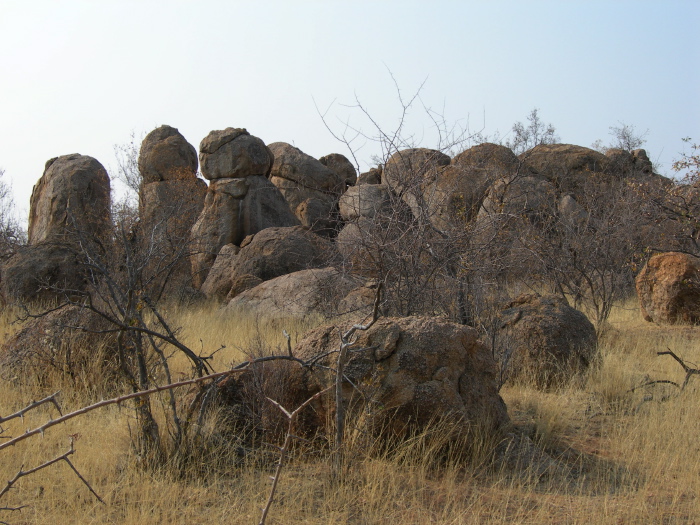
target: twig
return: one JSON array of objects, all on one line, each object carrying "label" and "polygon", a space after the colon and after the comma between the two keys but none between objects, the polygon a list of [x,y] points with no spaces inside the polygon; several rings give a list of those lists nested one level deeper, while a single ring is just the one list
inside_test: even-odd
[{"label": "twig", "polygon": [[[106,504],[103,500],[95,491],[84,477],[80,473],[67,457],[75,453],[73,437],[70,437],[70,447],[68,451],[31,469],[25,471],[22,466],[12,479],[10,479],[2,490],[0,490],[0,499],[8,492],[18,480],[41,470],[61,461],[65,461],[75,473],[78,477],[96,498],[100,503]],[[22,506],[18,507],[6,507],[0,508],[0,510],[19,510],[27,506]]]},{"label": "twig", "polygon": [[268,514],[271,507],[279,480],[281,471],[287,454],[292,441],[299,438],[293,434],[293,430],[294,424],[298,415],[303,408],[332,388],[329,386],[306,400],[303,404],[298,407],[291,413],[278,402],[268,397],[266,398],[286,415],[288,419],[288,430],[283,445],[280,449],[280,455],[272,481],[273,481],[269,496],[266,504],[263,510],[259,525],[264,525]]},{"label": "twig", "polygon": [[0,417],[0,424],[1,424],[15,418],[24,416],[24,414],[35,408],[47,403],[52,403],[60,414],[63,415],[60,407],[55,397],[61,392],[59,391],[56,392],[38,401],[31,402],[31,403],[20,410],[8,416],[4,417]]}]

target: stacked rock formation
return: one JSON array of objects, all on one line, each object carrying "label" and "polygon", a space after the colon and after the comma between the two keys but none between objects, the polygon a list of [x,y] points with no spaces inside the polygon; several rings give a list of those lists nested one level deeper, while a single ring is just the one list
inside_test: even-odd
[{"label": "stacked rock formation", "polygon": [[328,156],[324,158],[328,166],[287,143],[279,142],[269,145],[274,157],[269,180],[281,191],[289,207],[301,224],[312,229],[313,231],[331,236],[337,227],[337,203],[340,196],[345,190],[348,180],[352,180],[351,165],[334,156]]},{"label": "stacked rock formation", "polygon": [[269,227],[278,226],[295,226],[299,223],[276,186],[267,179],[274,157],[262,140],[249,134],[245,129],[228,128],[211,132],[200,143],[200,163],[203,176],[210,181],[203,209],[191,231],[196,253],[192,258],[192,269],[194,286],[201,287],[221,248],[228,244],[239,245],[245,237]]},{"label": "stacked rock formation", "polygon": [[191,284],[188,243],[192,227],[202,210],[207,187],[203,180],[197,178],[198,163],[196,150],[174,127],[163,125],[150,132],[142,142],[138,163],[142,179],[139,195],[139,206],[140,228],[142,240],[147,243],[150,251],[155,250],[175,263],[174,272],[170,275],[171,285],[175,288],[180,289]]}]

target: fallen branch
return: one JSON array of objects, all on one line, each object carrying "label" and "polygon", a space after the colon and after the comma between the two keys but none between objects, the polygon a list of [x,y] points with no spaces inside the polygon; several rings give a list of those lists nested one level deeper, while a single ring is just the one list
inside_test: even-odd
[{"label": "fallen branch", "polygon": [[689,381],[692,375],[700,375],[700,369],[692,368],[690,367],[670,349],[667,349],[667,351],[657,352],[657,355],[669,355],[675,359],[679,363],[686,373],[685,378],[680,388],[682,392],[685,388]]}]

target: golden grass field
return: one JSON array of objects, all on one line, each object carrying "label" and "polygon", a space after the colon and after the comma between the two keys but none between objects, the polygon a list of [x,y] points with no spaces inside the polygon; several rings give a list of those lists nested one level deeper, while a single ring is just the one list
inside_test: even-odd
[{"label": "golden grass field", "polygon": [[[328,454],[300,449],[283,472],[268,523],[283,524],[423,524],[427,523],[468,524],[496,523],[645,524],[700,523],[700,377],[693,377],[683,393],[665,384],[629,391],[650,379],[670,379],[681,383],[685,373],[670,356],[656,356],[656,351],[671,349],[694,367],[700,360],[700,327],[658,327],[642,320],[634,301],[615,309],[601,343],[601,365],[586,376],[553,392],[544,393],[524,386],[504,387],[502,393],[517,431],[527,434],[556,460],[559,467],[539,479],[524,465],[517,468],[500,467],[489,459],[487,439],[470,457],[441,462],[432,451],[439,445],[439,435],[420,436],[389,456],[351,443],[343,482],[333,480]],[[128,407],[111,406],[72,420],[0,453],[0,480],[10,479],[20,467],[30,468],[69,449],[69,436],[76,436],[73,462],[107,504],[99,503],[63,462],[20,480],[0,506],[27,505],[19,512],[0,512],[0,521],[16,524],[136,524],[257,523],[268,495],[273,461],[251,461],[235,467],[234,452],[222,445],[212,457],[179,476],[171,468],[156,472],[139,468],[130,446]],[[213,361],[219,371],[243,356],[243,349],[265,341],[284,348],[283,327],[297,339],[306,327],[278,322],[268,323],[221,318],[208,309],[172,313],[183,328],[182,338],[193,348],[207,352],[226,344]],[[20,388],[3,382],[0,398],[0,415],[7,414],[51,392],[26,385]],[[54,410],[46,405],[5,426],[3,436],[13,436],[56,415]],[[66,411],[77,408],[92,400],[75,388],[65,388],[60,395]],[[18,328],[5,319],[0,328],[3,338]]]}]

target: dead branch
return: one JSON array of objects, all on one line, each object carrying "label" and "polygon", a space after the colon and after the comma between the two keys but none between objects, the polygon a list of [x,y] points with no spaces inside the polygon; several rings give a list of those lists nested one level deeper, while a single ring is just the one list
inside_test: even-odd
[{"label": "dead branch", "polygon": [[279,460],[277,464],[274,476],[272,478],[272,485],[268,499],[263,511],[259,525],[264,525],[273,501],[283,465],[291,444],[294,439],[301,439],[293,434],[293,428],[297,417],[301,410],[330,389],[332,387],[328,387],[309,398],[291,413],[276,401],[268,397],[267,399],[285,414],[288,419],[288,428],[284,443],[280,450]]},{"label": "dead branch", "polygon": [[5,417],[0,416],[0,424],[4,423],[10,420],[15,418],[22,417],[29,411],[42,405],[48,403],[52,403],[59,413],[59,414],[63,415],[60,407],[56,399],[59,392],[54,393],[38,401],[31,402],[31,403],[16,412]]},{"label": "dead branch", "polygon": [[685,378],[680,388],[682,392],[685,388],[689,381],[691,376],[700,374],[700,369],[692,368],[690,367],[670,349],[667,349],[667,351],[657,352],[657,355],[669,355],[675,359],[679,363],[686,373]]},{"label": "dead branch", "polygon": [[336,475],[340,475],[340,469],[342,465],[341,448],[344,439],[345,423],[345,407],[342,395],[342,385],[344,377],[344,370],[347,359],[348,352],[356,342],[356,339],[351,339],[357,330],[363,331],[367,330],[377,321],[383,285],[381,281],[377,287],[371,320],[367,325],[356,324],[344,333],[340,334],[341,343],[336,366],[335,391],[336,411],[336,434],[335,438],[336,456],[335,467]]},{"label": "dead branch", "polygon": [[46,429],[92,411],[96,409],[115,404],[120,404],[126,401],[149,396],[156,393],[166,391],[183,386],[191,385],[246,370],[250,365],[262,362],[276,360],[289,360],[297,362],[304,366],[308,364],[301,359],[286,355],[280,355],[278,356],[267,356],[243,362],[232,369],[192,379],[155,387],[145,390],[135,392],[107,400],[103,400],[93,404],[64,415],[56,419],[52,419],[40,426],[30,430],[4,443],[0,444],[0,451],[34,435],[43,434]]},{"label": "dead branch", "polygon": [[[77,476],[96,498],[100,503],[106,504],[103,500],[95,491],[84,477],[80,473],[73,464],[68,457],[75,453],[73,437],[70,437],[70,447],[68,451],[31,469],[25,471],[22,466],[12,479],[8,480],[4,488],[0,492],[0,499],[9,492],[15,483],[22,478],[28,476],[57,463],[64,460],[67,463]],[[19,510],[26,506],[18,507],[2,507],[0,510],[5,510],[10,511]]]}]

